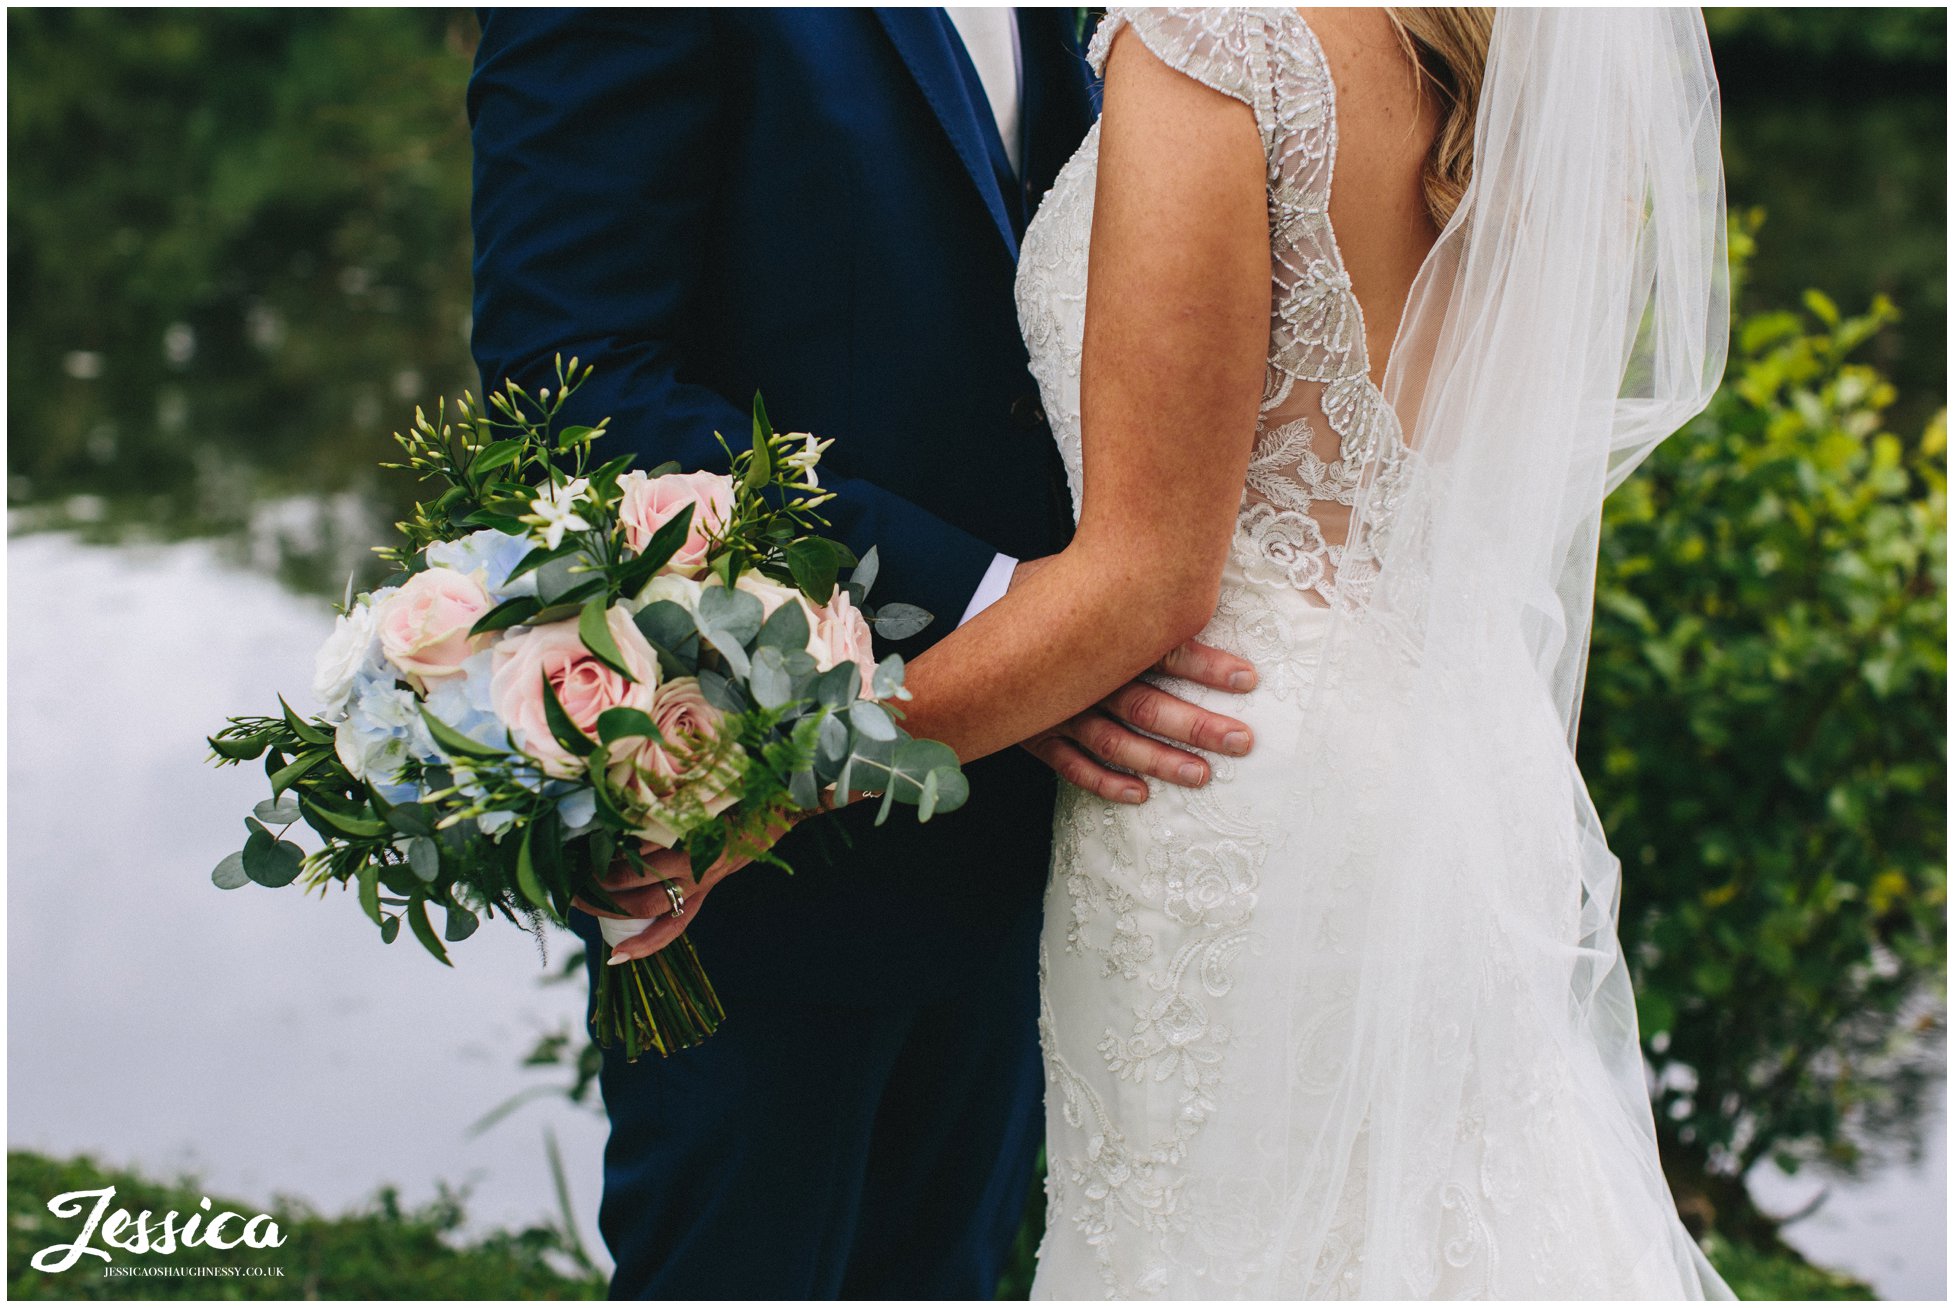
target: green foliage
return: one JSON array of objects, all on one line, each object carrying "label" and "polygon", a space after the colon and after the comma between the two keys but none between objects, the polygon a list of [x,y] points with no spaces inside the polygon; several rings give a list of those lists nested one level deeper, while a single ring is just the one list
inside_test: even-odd
[{"label": "green foliage", "polygon": [[[205,1194],[193,1177],[162,1184],[129,1170],[106,1168],[89,1158],[59,1159],[16,1149],[8,1154],[8,1293],[15,1299],[268,1299],[417,1300],[589,1299],[604,1297],[605,1283],[584,1261],[574,1238],[549,1225],[464,1239],[459,1234],[465,1219],[462,1199],[443,1187],[434,1200],[418,1208],[403,1208],[395,1191],[383,1188],[366,1206],[336,1217],[323,1216],[292,1200],[275,1200],[266,1206],[211,1195],[213,1209],[251,1215],[266,1211],[276,1220],[286,1243],[275,1249],[180,1249],[173,1255],[116,1253],[116,1265],[158,1269],[156,1275],[105,1278],[100,1260],[89,1258],[60,1274],[33,1270],[30,1259],[41,1248],[75,1239],[80,1222],[53,1217],[45,1204],[59,1193],[115,1186],[114,1206],[135,1211],[196,1213]],[[191,1276],[161,1274],[165,1269],[216,1265],[281,1268],[283,1275]]]},{"label": "green foliage", "polygon": [[[111,510],[78,516],[91,535],[127,534],[133,524],[169,537],[237,531],[266,497],[350,490],[373,495],[372,465],[386,452],[385,408],[403,396],[475,384],[467,349],[469,144],[464,99],[477,23],[465,9],[9,10],[8,112],[9,424],[33,437],[9,442],[10,500],[59,505],[63,496],[86,492]],[[378,524],[346,520],[355,500],[326,520],[327,539],[294,541],[284,557],[286,580],[335,597]]]},{"label": "green foliage", "polygon": [[1937,7],[1869,7],[1801,8],[1746,6],[1706,8],[1705,21],[1712,39],[1720,51],[1728,47],[1751,48],[1818,60],[1857,59],[1900,65],[1944,65],[1946,50],[1946,11]]},{"label": "green foliage", "polygon": [[1657,1072],[1656,1113],[1674,1181],[1739,1176],[1762,1157],[1852,1164],[1863,1135],[1914,1120],[1925,1071],[1920,1022],[1930,1023],[1945,972],[1945,415],[1904,440],[1881,425],[1895,391],[1877,371],[1849,360],[1894,314],[1883,300],[1851,317],[1814,291],[1800,312],[1759,313],[1739,325],[1727,379],[1708,411],[1671,440],[1608,502],[1582,736],[1582,765],[1625,871],[1622,938],[1635,973],[1646,1050]]},{"label": "green foliage", "polygon": [[1869,1286],[1852,1278],[1817,1267],[1782,1246],[1760,1247],[1712,1234],[1702,1240],[1704,1251],[1739,1300],[1797,1301],[1873,1300],[1877,1297]]}]

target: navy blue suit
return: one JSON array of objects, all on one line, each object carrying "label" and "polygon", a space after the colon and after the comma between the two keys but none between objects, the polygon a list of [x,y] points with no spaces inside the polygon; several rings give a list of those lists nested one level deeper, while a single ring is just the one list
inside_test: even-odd
[{"label": "navy blue suit", "polygon": [[[1029,377],[1012,295],[1017,243],[1030,208],[1085,133],[1092,111],[1069,10],[1021,11],[1023,182],[1013,175],[969,59],[939,10],[489,10],[468,98],[475,151],[475,353],[486,384],[548,385],[553,355],[579,356],[598,368],[571,418],[612,417],[610,446],[693,467],[724,467],[714,430],[737,442],[759,389],[777,426],[836,439],[821,468],[836,531],[858,552],[881,547],[875,600],[917,603],[937,616],[907,655],[953,628],[996,552],[1034,558],[1062,546],[1069,518],[1062,474]],[[1036,935],[1048,856],[1052,778],[1015,750],[971,766],[971,802],[923,827],[900,812],[878,830],[866,804],[801,826],[780,848],[796,875],[749,869],[719,887],[691,931],[730,1015],[711,1042],[665,1061],[606,1059],[601,1085],[612,1122],[600,1223],[617,1264],[616,1297],[989,1297],[1020,1211],[1042,1125],[1036,1036]]]}]

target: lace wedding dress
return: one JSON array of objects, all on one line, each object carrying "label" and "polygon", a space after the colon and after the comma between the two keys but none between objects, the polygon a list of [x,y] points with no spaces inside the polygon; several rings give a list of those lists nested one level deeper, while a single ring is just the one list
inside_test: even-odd
[{"label": "lace wedding dress", "polygon": [[[1159,785],[1144,806],[1115,805],[1067,787],[1060,802],[1041,956],[1041,1031],[1048,1078],[1048,1219],[1034,1297],[1697,1297],[1722,1290],[1676,1221],[1648,1136],[1617,1127],[1618,1105],[1599,1106],[1589,1056],[1528,1025],[1528,1008],[1497,939],[1459,941],[1448,982],[1406,1005],[1404,1031],[1364,1030],[1357,999],[1382,960],[1365,949],[1376,913],[1361,857],[1333,867],[1304,865],[1307,823],[1336,823],[1314,803],[1319,767],[1307,744],[1314,677],[1336,614],[1366,605],[1412,455],[1372,373],[1363,322],[1328,216],[1337,145],[1336,93],[1322,48],[1296,10],[1112,10],[1088,54],[1101,72],[1114,37],[1127,29],[1168,66],[1251,107],[1266,150],[1274,299],[1265,394],[1216,615],[1199,639],[1253,661],[1261,684],[1245,699],[1170,682],[1176,694],[1255,724],[1259,746],[1245,759],[1212,758],[1213,783],[1198,792]],[[1024,242],[1016,295],[1033,366],[1078,508],[1087,477],[1080,446],[1080,363],[1098,142],[1096,125],[1047,196]],[[1574,934],[1580,909],[1562,898],[1523,928]],[[1503,893],[1556,898],[1516,869]],[[1407,1117],[1407,1091],[1443,1107]],[[1385,1077],[1368,1045],[1396,1045]],[[1300,906],[1267,918],[1271,890]]]}]

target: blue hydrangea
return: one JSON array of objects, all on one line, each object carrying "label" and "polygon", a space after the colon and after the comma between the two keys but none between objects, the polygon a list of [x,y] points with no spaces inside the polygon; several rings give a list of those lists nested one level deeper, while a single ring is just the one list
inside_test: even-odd
[{"label": "blue hydrangea", "polygon": [[367,782],[387,803],[400,804],[419,798],[417,788],[398,779],[401,770],[410,759],[430,760],[435,753],[414,693],[396,684],[390,666],[379,671],[363,668],[355,679],[346,716],[336,730],[336,751],[349,771]]},{"label": "blue hydrangea", "polygon": [[509,583],[509,574],[534,545],[528,538],[485,528],[455,541],[438,542],[427,547],[426,558],[431,565],[446,567],[465,574],[479,572],[484,586],[493,600],[499,603],[516,596],[534,596],[537,592],[537,578],[533,571]]},{"label": "blue hydrangea", "polygon": [[491,701],[492,651],[482,651],[463,661],[459,675],[439,679],[429,687],[426,697],[426,709],[445,724],[483,745],[506,749],[510,745],[506,729],[494,712]]}]

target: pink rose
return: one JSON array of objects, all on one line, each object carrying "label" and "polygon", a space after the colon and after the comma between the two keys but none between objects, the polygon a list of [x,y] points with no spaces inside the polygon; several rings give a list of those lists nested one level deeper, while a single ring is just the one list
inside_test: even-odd
[{"label": "pink rose", "polygon": [[618,484],[622,492],[619,513],[629,549],[642,552],[657,530],[691,505],[694,511],[685,540],[666,566],[669,571],[691,576],[705,566],[712,537],[723,531],[733,513],[733,483],[729,477],[706,472],[674,473],[654,478],[636,470],[619,477]]},{"label": "pink rose", "polygon": [[737,801],[739,745],[718,739],[723,715],[707,702],[696,678],[680,677],[666,682],[655,691],[649,713],[662,739],[646,739],[635,749],[613,756],[609,771],[610,783],[648,810],[635,834],[662,847],[674,849],[699,819],[715,817]]},{"label": "pink rose", "polygon": [[876,663],[871,630],[861,611],[855,607],[848,591],[838,587],[829,604],[816,608],[808,647],[822,672],[848,661],[859,667],[862,680],[862,696],[867,698]]},{"label": "pink rose", "polygon": [[507,637],[495,647],[490,692],[493,711],[509,729],[517,746],[539,763],[552,776],[570,778],[582,775],[583,761],[558,744],[548,725],[542,683],[547,677],[572,724],[595,740],[598,716],[609,709],[624,706],[650,712],[658,682],[658,664],[655,654],[628,615],[615,606],[607,614],[608,629],[634,679],[630,681],[597,659],[582,642],[574,619],[523,630]]},{"label": "pink rose", "polygon": [[875,664],[870,630],[859,609],[855,608],[846,590],[838,586],[828,606],[816,606],[797,587],[783,585],[755,572],[744,572],[736,582],[736,589],[755,595],[762,603],[763,617],[769,618],[784,602],[799,603],[807,619],[810,633],[806,649],[822,672],[845,662],[854,662],[862,672],[862,696],[867,697]]},{"label": "pink rose", "polygon": [[781,605],[791,601],[801,605],[812,629],[816,614],[813,606],[796,586],[779,584],[759,572],[743,571],[735,583],[735,589],[753,595],[762,605],[763,619],[770,618]]},{"label": "pink rose", "polygon": [[457,674],[463,662],[486,645],[489,638],[469,636],[470,629],[494,604],[478,577],[439,566],[415,574],[384,601],[376,619],[383,653],[399,669],[426,682]]}]

